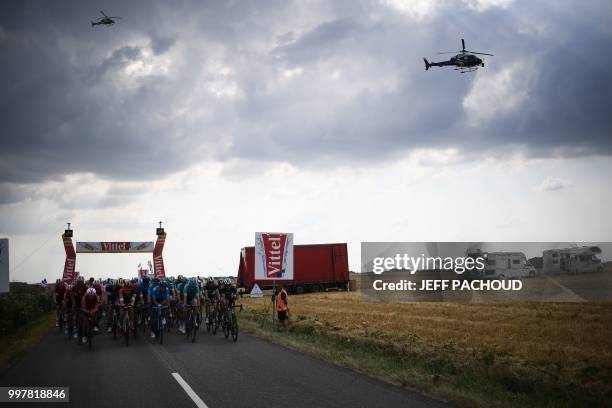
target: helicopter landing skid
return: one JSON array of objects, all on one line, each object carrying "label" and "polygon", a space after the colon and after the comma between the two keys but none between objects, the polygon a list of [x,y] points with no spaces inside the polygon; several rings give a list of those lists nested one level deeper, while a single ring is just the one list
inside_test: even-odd
[{"label": "helicopter landing skid", "polygon": [[461,72],[459,73],[472,72],[477,71],[478,69],[478,67],[473,67],[469,68],[456,68],[453,70],[457,70]]}]

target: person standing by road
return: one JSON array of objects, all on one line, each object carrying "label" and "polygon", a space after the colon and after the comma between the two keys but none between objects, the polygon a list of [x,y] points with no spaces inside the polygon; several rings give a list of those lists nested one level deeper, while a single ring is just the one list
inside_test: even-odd
[{"label": "person standing by road", "polygon": [[281,327],[286,330],[288,322],[288,294],[281,283],[277,292],[273,297],[273,302],[276,298],[276,307],[277,317]]}]

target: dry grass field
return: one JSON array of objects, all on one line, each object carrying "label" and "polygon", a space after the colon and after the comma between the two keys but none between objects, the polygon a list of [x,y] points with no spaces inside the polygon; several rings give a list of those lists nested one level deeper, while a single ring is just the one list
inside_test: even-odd
[{"label": "dry grass field", "polygon": [[[612,403],[612,304],[594,303],[395,303],[366,301],[358,292],[301,295],[290,297],[290,309],[293,331],[312,333],[354,345],[367,346],[390,355],[402,357],[396,371],[381,374],[367,369],[363,371],[406,386],[423,389],[431,394],[468,401],[467,405],[489,406],[494,400],[504,407],[503,399],[514,396],[518,399],[506,405],[548,405],[546,401],[566,401],[569,405],[606,405]],[[254,316],[263,311],[270,300],[266,299],[243,299],[243,303]],[[401,375],[410,375],[417,378],[405,379]],[[359,369],[359,362],[355,362],[352,366]],[[543,392],[543,399],[536,395]]]}]

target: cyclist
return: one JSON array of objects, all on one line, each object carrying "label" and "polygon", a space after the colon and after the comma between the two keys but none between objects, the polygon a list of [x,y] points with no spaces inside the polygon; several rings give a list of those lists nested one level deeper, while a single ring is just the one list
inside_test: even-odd
[{"label": "cyclist", "polygon": [[226,278],[223,280],[223,284],[220,290],[224,308],[230,307],[234,305],[237,292],[236,286],[235,286],[230,278]]},{"label": "cyclist", "polygon": [[[128,313],[133,325],[134,319],[134,311],[133,309],[137,302],[137,298],[143,299],[138,293],[137,280],[136,282],[132,281],[126,281],[123,286],[119,291],[119,304],[120,308],[119,310],[120,316],[119,318],[121,323],[123,321],[125,313],[124,307],[130,305],[133,307]],[[128,329],[133,330],[133,326]]]},{"label": "cyclist", "polygon": [[87,287],[89,288],[91,287],[95,289],[96,290],[96,294],[100,297],[101,300],[103,292],[103,288],[99,280],[95,280],[93,279],[95,278],[91,277],[88,282]]},{"label": "cyclist", "polygon": [[186,283],[186,279],[182,275],[178,275],[175,288],[174,289],[174,297],[177,303],[177,319],[179,323],[179,331],[183,333],[182,326],[183,328],[184,315],[183,311],[184,303],[182,299],[182,291]]},{"label": "cyclist", "polygon": [[153,277],[151,284],[150,286],[149,284],[149,299],[150,299],[155,288],[159,286],[160,282],[160,278],[158,277]]},{"label": "cyclist", "polygon": [[229,296],[228,301],[232,307],[233,306],[234,306],[236,298],[237,298],[238,294],[238,290],[234,281],[230,279]]},{"label": "cyclist", "polygon": [[182,317],[179,323],[179,331],[184,334],[185,332],[185,325],[186,315],[184,310],[188,306],[192,305],[199,306],[200,290],[199,286],[195,278],[190,278],[187,283],[183,284],[180,296],[183,307],[182,314],[181,312]]},{"label": "cyclist", "polygon": [[[87,287],[90,288],[90,287],[95,289],[98,296],[102,305],[103,302],[103,295],[104,291],[102,286],[99,280],[93,280],[95,279],[91,276],[87,283]],[[96,317],[96,322],[95,326],[97,332],[98,329],[98,324],[100,320],[102,313],[102,308],[99,308],[98,313]]]},{"label": "cyclist", "polygon": [[124,279],[120,278],[115,282],[114,280],[110,279],[105,289],[106,295],[106,306],[107,310],[106,314],[107,330],[108,334],[112,332],[112,315],[115,308],[119,299],[119,292],[122,286],[121,282]]},{"label": "cyclist", "polygon": [[[86,333],[82,331],[84,319],[86,319],[88,314],[92,316],[96,316],[99,308],[100,302],[99,298],[94,288],[88,288],[85,294],[82,298],[80,306],[81,307],[82,317],[81,329],[80,331],[82,334],[82,340],[85,344],[87,341]],[[94,327],[94,331],[97,331],[95,325]]]},{"label": "cyclist", "polygon": [[56,279],[56,284],[54,290],[54,299],[56,311],[56,327],[58,327],[60,322],[59,323],[60,310],[63,305],[63,303],[66,291],[66,286],[61,278]]},{"label": "cyclist", "polygon": [[[159,286],[156,286],[153,290],[151,294],[151,299],[152,307],[156,314],[160,312],[159,307],[162,305],[169,306],[170,294],[166,282],[160,282]],[[153,323],[151,326],[151,338],[155,338],[154,325]]]},{"label": "cyclist", "polygon": [[83,276],[78,276],[75,284],[72,290],[73,292],[75,301],[73,305],[74,316],[77,318],[77,329],[74,334],[75,338],[78,338],[78,327],[80,327],[80,314],[78,313],[81,302],[86,292],[87,288],[85,284]]},{"label": "cyclist", "polygon": [[[76,302],[73,289],[73,285],[66,285],[66,290],[64,294],[64,298],[63,301],[66,312],[66,320],[67,322],[65,332],[67,333],[69,329],[74,323],[74,311]],[[77,338],[76,333],[75,334],[75,338]]]},{"label": "cyclist", "polygon": [[148,303],[149,299],[149,289],[151,285],[151,282],[149,277],[148,276],[144,276],[141,281],[139,285],[138,290],[145,304]]},{"label": "cyclist", "polygon": [[142,298],[142,307],[146,317],[148,318],[149,304],[150,294],[149,290],[151,286],[151,281],[149,276],[144,275],[141,280],[138,287],[138,291]]},{"label": "cyclist", "polygon": [[217,300],[220,298],[219,293],[217,285],[212,277],[207,277],[205,281],[203,294],[204,294],[205,303],[206,307],[205,310],[207,322],[209,324],[213,323],[208,320],[211,314],[212,308],[216,307]]}]

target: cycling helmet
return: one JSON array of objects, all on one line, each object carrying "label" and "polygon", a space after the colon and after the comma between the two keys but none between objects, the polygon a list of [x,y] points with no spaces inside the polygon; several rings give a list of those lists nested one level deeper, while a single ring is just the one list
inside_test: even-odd
[{"label": "cycling helmet", "polygon": [[123,278],[118,278],[117,283],[120,286],[124,286],[125,284],[125,282]]},{"label": "cycling helmet", "polygon": [[86,294],[90,296],[93,295],[97,295],[96,290],[93,288],[88,288],[86,292]]}]

